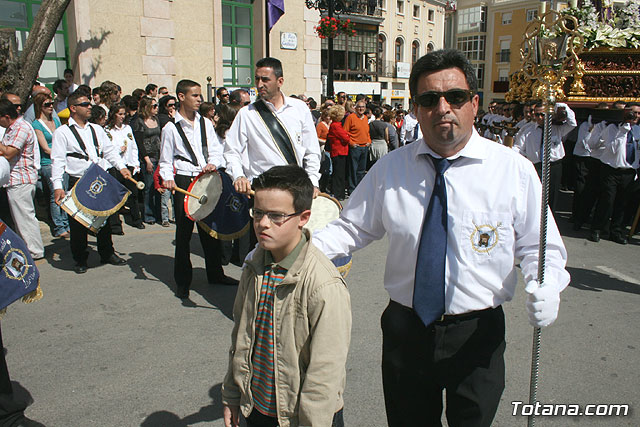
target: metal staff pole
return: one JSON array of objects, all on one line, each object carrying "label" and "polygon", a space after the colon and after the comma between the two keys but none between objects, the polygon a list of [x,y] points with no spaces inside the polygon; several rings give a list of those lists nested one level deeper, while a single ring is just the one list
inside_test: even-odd
[{"label": "metal staff pole", "polygon": [[[567,77],[572,75],[580,61],[577,55],[583,47],[583,37],[575,30],[578,26],[575,17],[561,15],[554,9],[554,0],[550,0],[549,10],[540,17],[529,24],[525,32],[521,50],[524,75],[535,82],[538,88],[532,92],[533,97],[544,98],[544,119],[542,165],[542,192],[538,265],[537,279],[540,286],[544,285],[547,238],[549,189],[550,179],[550,146],[552,127],[552,119],[557,95],[563,95],[561,87]],[[533,333],[529,404],[534,405],[537,401],[537,392],[539,376],[541,340],[541,328],[535,327]],[[535,412],[527,418],[528,427],[533,427],[535,423]]]}]

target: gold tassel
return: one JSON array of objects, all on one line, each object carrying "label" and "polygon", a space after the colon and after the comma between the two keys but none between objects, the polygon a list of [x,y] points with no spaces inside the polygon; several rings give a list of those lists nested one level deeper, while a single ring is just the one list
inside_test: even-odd
[{"label": "gold tassel", "polygon": [[40,286],[40,285],[39,281],[38,284],[37,289],[29,293],[22,297],[22,299],[23,303],[27,304],[40,300],[43,296],[43,292]]}]

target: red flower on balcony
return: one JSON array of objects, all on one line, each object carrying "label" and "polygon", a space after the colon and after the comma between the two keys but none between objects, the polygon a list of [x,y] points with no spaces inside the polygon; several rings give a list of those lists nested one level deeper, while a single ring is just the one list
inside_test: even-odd
[{"label": "red flower on balcony", "polygon": [[327,17],[320,18],[318,25],[314,29],[315,31],[321,39],[334,38],[340,34],[344,34],[348,36],[352,36],[356,35],[355,24],[349,19],[342,21],[334,17],[331,18]]}]

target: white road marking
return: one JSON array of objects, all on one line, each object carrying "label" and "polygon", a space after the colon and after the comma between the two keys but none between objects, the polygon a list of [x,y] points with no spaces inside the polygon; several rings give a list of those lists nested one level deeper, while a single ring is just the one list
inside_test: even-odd
[{"label": "white road marking", "polygon": [[611,268],[604,266],[596,266],[596,268],[612,276],[620,279],[626,282],[638,285],[640,285],[640,281],[636,280],[636,279],[619,272]]}]

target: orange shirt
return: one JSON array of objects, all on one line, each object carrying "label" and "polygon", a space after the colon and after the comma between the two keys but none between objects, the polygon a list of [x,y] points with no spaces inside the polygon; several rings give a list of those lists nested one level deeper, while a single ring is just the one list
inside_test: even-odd
[{"label": "orange shirt", "polygon": [[371,141],[369,130],[368,116],[364,115],[359,119],[355,113],[349,115],[346,119],[343,127],[350,137],[350,145],[366,146],[370,145]]},{"label": "orange shirt", "polygon": [[326,122],[320,121],[317,125],[316,127],[317,135],[321,145],[325,145],[324,144],[327,138],[327,135],[329,131],[329,126]]}]

